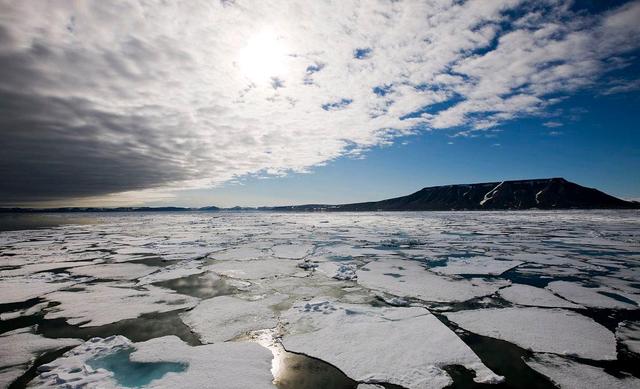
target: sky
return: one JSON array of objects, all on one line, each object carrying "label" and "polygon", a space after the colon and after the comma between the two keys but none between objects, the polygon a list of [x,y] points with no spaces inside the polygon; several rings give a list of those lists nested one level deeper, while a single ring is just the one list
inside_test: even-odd
[{"label": "sky", "polygon": [[123,206],[128,205],[247,206],[368,201],[407,194],[427,186],[533,178],[560,177],[628,199],[640,199],[640,134],[636,118],[640,100],[640,1],[480,0],[372,1],[212,1],[17,1],[0,0],[0,201],[0,206]]}]

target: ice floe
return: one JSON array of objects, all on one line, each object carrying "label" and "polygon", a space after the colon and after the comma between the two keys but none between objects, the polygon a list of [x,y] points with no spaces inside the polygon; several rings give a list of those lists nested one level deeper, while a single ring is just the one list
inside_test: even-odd
[{"label": "ice floe", "polygon": [[139,279],[137,285],[145,285],[153,283],[181,278],[205,272],[206,270],[202,268],[203,262],[198,260],[185,260],[159,269]]},{"label": "ice floe", "polygon": [[252,301],[230,296],[220,296],[201,301],[195,308],[181,315],[182,321],[196,333],[202,342],[209,343],[221,342],[232,339],[249,331],[275,327],[278,323],[275,311],[270,307],[283,301],[288,296],[280,295],[264,298],[260,298]]},{"label": "ice floe", "polygon": [[[210,387],[214,382],[216,388],[227,389],[274,389],[270,369],[273,356],[269,350],[254,343],[231,342],[199,346],[190,346],[174,336],[166,336],[135,344],[122,336],[113,336],[105,339],[94,338],[69,351],[54,361],[40,367],[38,376],[30,383],[30,387],[42,388],[79,387],[111,389],[126,386],[118,379],[136,380],[135,387],[142,386],[146,388],[183,388],[196,389]],[[92,365],[100,365],[100,360],[109,357],[118,357],[119,361],[103,367],[93,368]],[[124,369],[129,376],[121,377],[118,371],[108,371],[108,367]]]},{"label": "ice floe", "polygon": [[294,274],[300,271],[295,261],[284,259],[262,259],[264,260],[241,261],[220,261],[205,267],[206,270],[222,275],[233,278],[244,279],[255,279],[266,278],[283,275],[289,275]]},{"label": "ice floe", "polygon": [[329,277],[339,280],[353,280],[357,279],[357,267],[355,263],[335,262],[321,262],[317,267],[317,271],[327,275]]},{"label": "ice floe", "polygon": [[514,304],[528,306],[548,307],[569,308],[579,309],[583,307],[558,297],[548,290],[527,285],[519,284],[514,284],[499,291],[500,296],[506,300]]},{"label": "ice floe", "polygon": [[157,267],[155,267],[134,263],[103,263],[105,264],[100,264],[78,267],[70,270],[74,274],[93,277],[98,279],[121,280],[134,280],[145,276],[157,270]]},{"label": "ice floe", "polygon": [[618,377],[609,374],[602,368],[581,363],[576,362],[566,358],[551,354],[538,354],[534,357],[524,361],[535,370],[548,377],[561,389],[627,389],[640,388],[640,379],[629,375]]},{"label": "ice floe", "polygon": [[219,260],[246,260],[259,259],[264,257],[268,255],[265,251],[254,247],[238,247],[236,248],[231,248],[224,251],[218,252],[213,254],[212,257]]},{"label": "ice floe", "polygon": [[60,349],[66,347],[79,345],[82,341],[75,339],[50,339],[33,333],[34,328],[23,328],[12,331],[0,335],[0,387],[8,387],[10,383],[20,376],[27,370],[34,359],[43,352]]},{"label": "ice floe", "polygon": [[624,321],[618,324],[616,331],[616,337],[628,350],[632,352],[640,355],[640,322],[636,321]]},{"label": "ice floe", "polygon": [[81,327],[98,326],[140,316],[145,313],[158,312],[164,312],[192,307],[197,303],[198,299],[188,296],[175,293],[169,290],[149,285],[143,288],[134,288],[132,284],[124,284],[105,284],[85,285],[81,290],[65,291],[57,291],[46,296],[47,300],[59,302],[60,304],[47,309],[45,318],[49,319],[58,318],[64,318],[69,324],[80,325]]},{"label": "ice floe", "polygon": [[454,364],[462,365],[476,372],[476,382],[498,382],[501,378],[488,369],[465,343],[428,311],[422,308],[378,308],[364,305],[341,304],[328,300],[316,300],[308,302],[300,302],[284,313],[282,318],[287,332],[281,341],[287,350],[306,354],[328,362],[340,369],[351,378],[364,383],[391,383],[411,389],[444,387],[452,382],[450,376],[441,368]]},{"label": "ice floe", "polygon": [[522,308],[496,308],[461,311],[443,314],[449,319],[468,331],[482,335],[504,340],[516,344],[520,347],[538,352],[546,352],[597,360],[616,360],[616,343],[614,334],[604,327],[587,317],[574,312],[562,309]]},{"label": "ice floe", "polygon": [[305,257],[311,253],[314,247],[313,245],[309,244],[304,244],[301,243],[297,244],[285,244],[273,246],[272,250],[275,256],[280,258],[295,259],[301,259]]},{"label": "ice floe", "polygon": [[483,256],[472,256],[474,257],[456,258],[449,258],[445,266],[433,267],[430,269],[433,271],[440,274],[452,275],[475,274],[499,275],[523,263],[522,261],[512,260],[501,260]]},{"label": "ice floe", "polygon": [[29,276],[0,279],[0,304],[4,304],[20,302],[43,296],[49,293],[72,286],[78,282],[77,280],[72,280],[68,274],[60,273],[37,273]]},{"label": "ice floe", "polygon": [[[547,288],[557,294],[568,300],[585,306],[597,308],[630,309],[638,309],[638,305],[633,301],[628,299],[623,292],[619,292],[614,289],[602,287],[587,287],[577,282],[559,281],[555,281],[548,284]],[[616,296],[616,295],[628,300],[628,302],[623,301],[608,296]]]},{"label": "ice floe", "polygon": [[501,287],[508,285],[509,281],[487,281],[480,279],[454,279],[432,273],[415,261],[384,258],[378,261],[371,262],[357,271],[358,283],[370,289],[379,290],[401,297],[412,297],[426,301],[441,302],[465,301],[473,298],[493,294]]}]

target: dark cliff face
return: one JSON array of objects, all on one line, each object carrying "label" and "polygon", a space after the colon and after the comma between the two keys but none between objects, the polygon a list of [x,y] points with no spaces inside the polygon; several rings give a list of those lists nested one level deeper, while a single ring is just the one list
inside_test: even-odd
[{"label": "dark cliff face", "polygon": [[510,181],[487,183],[439,186],[425,188],[407,196],[374,202],[347,204],[330,206],[326,205],[306,205],[290,207],[278,207],[277,210],[287,210],[310,211],[315,210],[338,211],[400,211],[453,210],[497,210],[520,209],[627,209],[640,208],[639,204],[622,200],[606,194],[598,190],[581,186],[561,178]]}]

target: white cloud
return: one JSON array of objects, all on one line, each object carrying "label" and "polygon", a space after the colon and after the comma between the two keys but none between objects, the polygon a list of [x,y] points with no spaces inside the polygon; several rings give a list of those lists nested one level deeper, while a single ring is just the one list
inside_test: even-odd
[{"label": "white cloud", "polygon": [[[57,131],[71,137],[89,136],[97,149],[124,149],[134,165],[151,159],[155,168],[175,172],[131,187],[98,189],[94,195],[153,187],[203,187],[219,184],[247,174],[279,174],[303,171],[344,155],[361,155],[367,148],[392,142],[394,138],[414,132],[416,128],[443,129],[461,126],[461,132],[483,131],[517,117],[538,114],[562,95],[592,84],[607,71],[606,60],[640,47],[640,2],[636,1],[602,15],[573,14],[561,1],[530,2],[522,1],[382,1],[177,1],[68,2],[1,2],[0,56],[19,65],[1,80],[0,90],[61,102],[58,114],[66,125],[40,131]],[[30,117],[49,123],[46,112],[33,112]],[[401,121],[401,117],[427,107],[423,113]],[[3,134],[24,130],[2,126]],[[503,12],[519,8],[518,18]],[[100,128],[84,135],[83,127]],[[29,149],[15,157],[29,158]],[[384,93],[373,93],[376,87],[384,88]]]},{"label": "white cloud", "polygon": [[543,126],[550,128],[555,128],[564,126],[563,125],[563,123],[554,121],[549,121],[544,123],[543,122]]}]

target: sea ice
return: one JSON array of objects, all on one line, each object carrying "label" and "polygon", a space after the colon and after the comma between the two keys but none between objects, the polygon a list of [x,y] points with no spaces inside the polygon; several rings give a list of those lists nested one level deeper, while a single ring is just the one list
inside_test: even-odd
[{"label": "sea ice", "polygon": [[335,262],[323,262],[318,265],[317,270],[318,271],[332,278],[339,280],[353,280],[357,279],[357,273],[356,275],[357,268],[355,263]]},{"label": "sea ice", "polygon": [[203,262],[198,260],[185,260],[159,269],[154,272],[139,279],[137,285],[145,285],[158,282],[181,278],[205,272],[206,270],[202,268]]},{"label": "sea ice", "polygon": [[535,370],[548,377],[557,385],[562,389],[625,389],[640,388],[640,379],[631,376],[615,377],[609,374],[602,368],[576,362],[566,358],[551,354],[538,354],[534,357],[524,361]]},{"label": "sea ice", "polygon": [[278,323],[275,312],[270,306],[281,302],[287,297],[283,295],[278,295],[251,301],[231,296],[220,296],[201,301],[195,308],[181,315],[182,321],[196,333],[204,343],[212,343],[221,342],[232,339],[249,331],[276,327]]},{"label": "sea ice", "polygon": [[66,347],[78,345],[82,341],[75,339],[50,339],[33,333],[34,328],[22,328],[17,330],[11,331],[0,335],[0,387],[8,387],[10,383],[19,377],[29,368],[29,364],[40,354],[47,351],[60,349]]},{"label": "sea ice", "polygon": [[371,262],[357,271],[358,283],[370,289],[379,290],[401,297],[414,297],[425,301],[446,302],[465,301],[477,297],[494,294],[500,287],[508,285],[509,281],[487,281],[480,279],[465,280],[459,279],[454,279],[432,273],[415,261],[385,258],[378,261]]},{"label": "sea ice", "polygon": [[313,245],[309,244],[303,244],[285,244],[273,246],[272,249],[275,256],[280,258],[295,259],[301,259],[305,257],[311,253],[314,247]]},{"label": "sea ice", "polygon": [[218,260],[246,260],[259,259],[265,257],[267,254],[260,249],[252,247],[237,247],[235,248],[231,248],[221,252],[217,252],[211,255],[214,258]]},{"label": "sea ice", "polygon": [[514,343],[523,348],[539,352],[547,352],[565,355],[573,355],[583,358],[598,360],[616,360],[616,343],[613,333],[591,319],[571,311],[560,309],[522,308],[500,308],[498,309],[487,309],[469,310],[450,313],[443,313],[446,317],[468,331]]},{"label": "sea ice", "polygon": [[243,389],[247,388],[266,389],[274,389],[270,370],[273,357],[270,351],[256,343],[240,342],[231,342],[191,347],[175,336],[155,338],[145,342],[133,343],[123,336],[113,336],[105,339],[94,338],[69,351],[61,357],[39,369],[40,375],[31,382],[29,386],[39,388],[82,387],[108,389],[121,387],[114,372],[102,368],[96,369],[91,368],[91,361],[124,350],[131,350],[129,374],[135,374],[135,364],[145,364],[147,368],[139,374],[148,373],[148,364],[161,364],[174,363],[184,367],[183,371],[169,372],[145,384],[144,388],[182,388],[195,389],[211,387],[214,382],[216,388],[227,389]]},{"label": "sea ice", "polygon": [[295,261],[283,259],[264,259],[262,260],[240,261],[220,261],[206,267],[206,270],[232,278],[253,280],[254,279],[268,278],[276,276],[291,275],[300,271]]},{"label": "sea ice", "polygon": [[178,294],[169,290],[149,285],[143,288],[133,288],[133,284],[120,284],[105,284],[85,285],[82,290],[66,291],[60,291],[52,293],[46,296],[47,300],[60,302],[60,304],[54,307],[48,308],[45,318],[49,319],[58,318],[64,318],[69,324],[80,325],[81,327],[98,326],[140,316],[141,314],[155,312],[164,312],[192,307],[199,300],[189,296]]},{"label": "sea ice", "polygon": [[472,256],[474,257],[458,258],[449,258],[445,266],[431,268],[432,271],[440,274],[451,275],[476,274],[499,275],[523,263],[522,261],[510,260],[501,260],[483,256]]},{"label": "sea ice", "polygon": [[624,321],[618,324],[616,331],[616,338],[618,338],[620,342],[626,346],[628,350],[637,354],[640,354],[640,322],[636,321]]},{"label": "sea ice", "polygon": [[45,295],[52,292],[72,286],[78,282],[71,279],[67,274],[45,273],[37,273],[32,275],[23,277],[16,277],[0,279],[0,304],[5,304],[25,301]]},{"label": "sea ice", "polygon": [[216,388],[225,389],[275,389],[271,372],[273,355],[268,349],[252,342],[227,342],[191,347],[174,336],[166,336],[135,344],[136,351],[131,354],[131,360],[137,362],[151,363],[164,362],[174,362],[187,364],[187,369],[180,373],[168,373],[162,378],[151,382],[147,387],[151,389],[174,388],[197,389],[210,387],[214,382]]},{"label": "sea ice", "polygon": [[638,306],[630,303],[614,299],[601,293],[613,293],[625,297],[624,292],[620,292],[610,288],[596,287],[587,287],[575,282],[561,281],[555,281],[548,284],[547,288],[557,294],[568,300],[585,306],[597,308],[628,309],[638,309]]},{"label": "sea ice", "polygon": [[535,287],[521,284],[511,284],[513,285],[500,290],[499,293],[501,297],[510,302],[519,305],[530,306],[547,307],[570,308],[578,309],[583,307],[579,305],[572,303],[557,296],[545,289]]},{"label": "sea ice", "polygon": [[408,388],[440,388],[452,383],[451,378],[442,368],[448,365],[459,364],[476,371],[476,382],[498,382],[502,379],[488,369],[465,343],[428,311],[422,308],[378,308],[365,305],[341,304],[326,300],[316,300],[309,302],[300,302],[282,315],[286,333],[283,338],[283,345],[289,351],[298,352],[321,359],[339,368],[349,377],[363,383],[391,383]]},{"label": "sea ice", "polygon": [[145,276],[157,270],[157,267],[154,267],[141,264],[131,263],[106,263],[100,264],[79,267],[69,270],[74,274],[93,277],[98,279],[117,280],[134,280]]},{"label": "sea ice", "polygon": [[132,342],[124,336],[115,335],[107,338],[93,338],[68,351],[59,358],[38,368],[39,375],[29,383],[29,387],[38,388],[87,388],[114,389],[119,387],[113,376],[113,372],[103,369],[94,369],[87,365],[87,361],[111,354],[119,350],[123,350],[132,347]]}]

